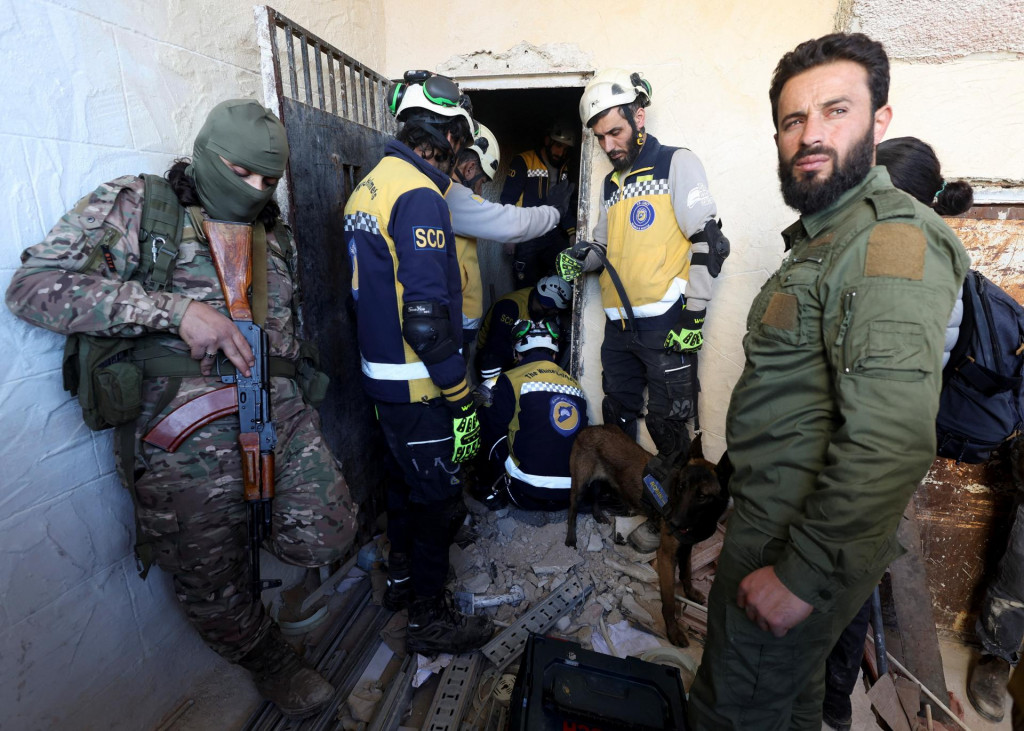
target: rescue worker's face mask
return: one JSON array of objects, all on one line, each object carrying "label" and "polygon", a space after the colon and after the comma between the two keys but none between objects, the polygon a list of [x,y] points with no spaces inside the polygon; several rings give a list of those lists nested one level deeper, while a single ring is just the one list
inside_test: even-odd
[{"label": "rescue worker's face mask", "polygon": [[261,190],[255,188],[234,172],[223,162],[222,157],[240,167],[267,178],[279,179],[283,174],[288,156],[288,145],[283,125],[278,118],[253,100],[230,100],[217,105],[209,114],[194,143],[193,161],[185,172],[194,178],[202,205],[213,219],[233,222],[252,223],[274,195],[276,183]]}]

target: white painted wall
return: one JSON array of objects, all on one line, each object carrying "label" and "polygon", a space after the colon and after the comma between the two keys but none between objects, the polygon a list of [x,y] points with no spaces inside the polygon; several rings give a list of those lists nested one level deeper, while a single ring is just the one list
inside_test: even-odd
[{"label": "white painted wall", "polygon": [[[155,569],[145,583],[138,578],[131,552],[133,528],[130,498],[115,478],[109,433],[92,433],[81,423],[79,407],[61,388],[60,361],[64,339],[20,322],[0,307],[0,433],[0,729],[150,729],[186,695],[194,679],[222,661],[201,643],[178,607],[167,576]],[[209,109],[221,99],[243,96],[261,97],[252,5],[241,0],[202,3],[197,0],[21,0],[0,0],[0,62],[3,66],[0,124],[0,287],[5,291],[22,249],[40,240],[62,213],[98,184],[123,174],[164,171],[175,156],[188,153],[195,133]],[[381,6],[361,3],[285,0],[277,9],[329,41],[341,33],[348,38],[348,51],[377,66],[383,61]]]}]

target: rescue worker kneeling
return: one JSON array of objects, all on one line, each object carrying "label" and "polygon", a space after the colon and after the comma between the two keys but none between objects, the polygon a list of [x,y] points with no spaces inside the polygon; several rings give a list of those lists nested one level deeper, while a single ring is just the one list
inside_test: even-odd
[{"label": "rescue worker kneeling", "polygon": [[507,499],[520,508],[530,510],[561,510],[568,506],[571,485],[569,458],[576,435],[587,423],[587,403],[578,382],[552,361],[557,356],[559,333],[557,323],[552,320],[541,321],[519,320],[514,327],[516,366],[499,377],[493,389],[493,404],[481,411],[482,444],[488,449],[483,474],[487,485],[495,485],[483,501],[491,507],[501,507]]}]

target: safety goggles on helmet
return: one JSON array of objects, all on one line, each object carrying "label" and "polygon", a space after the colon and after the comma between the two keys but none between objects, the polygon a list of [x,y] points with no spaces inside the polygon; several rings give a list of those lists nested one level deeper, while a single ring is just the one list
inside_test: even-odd
[{"label": "safety goggles on helmet", "polygon": [[530,320],[518,320],[513,327],[513,337],[517,340],[524,338],[529,334],[547,335],[557,341],[561,336],[560,326],[556,320],[545,319],[538,322]]},{"label": "safety goggles on helmet", "polygon": [[652,85],[637,72],[629,72],[622,69],[614,68],[604,70],[593,77],[585,88],[579,104],[580,121],[586,126],[599,114],[609,109],[631,103],[639,99],[643,107],[650,106],[652,94]]},{"label": "safety goggles on helmet", "polygon": [[513,327],[514,345],[515,351],[521,353],[537,348],[544,348],[557,353],[560,336],[560,328],[555,320],[544,320],[539,322],[528,320],[518,320]]},{"label": "safety goggles on helmet", "polygon": [[462,93],[452,79],[423,70],[407,71],[403,81],[393,84],[388,93],[388,100],[389,109],[393,115],[400,116],[402,112],[412,108],[422,108],[448,116],[464,114],[473,129],[473,124],[467,108],[470,104],[468,96]]}]

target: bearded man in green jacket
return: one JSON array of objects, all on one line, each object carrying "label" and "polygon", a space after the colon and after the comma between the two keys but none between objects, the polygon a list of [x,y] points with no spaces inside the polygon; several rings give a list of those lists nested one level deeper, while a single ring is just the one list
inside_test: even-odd
[{"label": "bearded man in green jacket", "polygon": [[893,187],[884,167],[873,167],[875,150],[890,122],[888,59],[881,45],[860,34],[835,34],[803,43],[781,59],[770,89],[783,197],[802,217],[782,232],[788,255],[754,300],[747,321],[745,368],[733,392],[727,419],[727,446],[736,471],[730,488],[736,502],[709,602],[707,646],[691,695],[691,723],[694,729],[820,729],[825,659],[838,636],[874,588],[889,562],[903,552],[895,538],[898,522],[916,486],[933,462],[944,330],[970,261],[958,239],[934,212]]}]

